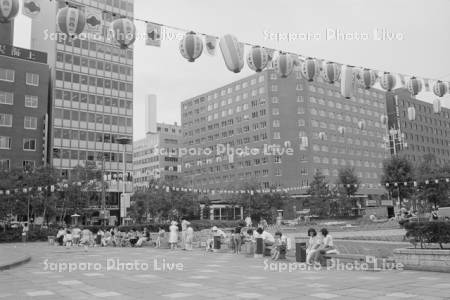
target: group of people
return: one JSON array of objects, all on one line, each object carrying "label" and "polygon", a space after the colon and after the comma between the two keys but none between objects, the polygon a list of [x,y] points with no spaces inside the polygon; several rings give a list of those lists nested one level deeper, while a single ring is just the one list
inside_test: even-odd
[{"label": "group of people", "polygon": [[[194,234],[194,230],[190,222],[185,219],[182,219],[181,224],[181,249],[191,251],[193,248]],[[177,221],[172,221],[169,230],[169,246],[171,250],[175,250],[178,246],[179,240],[180,240],[178,223]]]},{"label": "group of people", "polygon": [[74,246],[83,246],[86,248],[94,246],[111,246],[128,247],[126,246],[135,247],[141,247],[146,242],[150,240],[150,231],[145,227],[142,232],[133,228],[126,232],[121,231],[116,227],[106,230],[101,228],[97,230],[92,231],[82,226],[74,226],[69,228],[65,227],[60,227],[57,233],[56,238],[57,245],[69,247]]},{"label": "group of people", "polygon": [[311,265],[317,262],[324,266],[325,255],[333,253],[337,254],[338,252],[334,245],[332,236],[331,236],[326,228],[321,228],[319,236],[315,228],[310,228],[308,231],[309,240],[306,251],[306,264]]}]

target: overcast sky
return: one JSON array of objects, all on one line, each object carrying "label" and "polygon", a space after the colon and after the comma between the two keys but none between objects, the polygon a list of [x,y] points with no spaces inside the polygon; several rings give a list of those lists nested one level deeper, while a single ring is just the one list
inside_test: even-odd
[{"label": "overcast sky", "polygon": [[[281,0],[277,1],[257,0],[191,0],[135,0],[135,16],[142,19],[220,36],[230,32],[240,40],[273,48],[379,70],[410,74],[424,77],[450,80],[450,41],[449,37],[450,21],[450,0],[372,0],[347,0],[343,1],[327,0]],[[147,47],[143,39],[135,42],[134,81],[134,139],[142,138],[145,134],[144,101],[146,94],[152,93],[158,96],[158,121],[167,123],[180,122],[180,101],[251,74],[247,66],[239,75],[227,71],[219,51],[213,58],[205,53],[194,63],[187,62],[179,53],[177,40],[163,40],[161,48]],[[16,21],[15,45],[29,48],[30,21],[21,15]],[[267,39],[269,33],[288,33],[315,36],[311,40],[279,41]],[[369,38],[367,40],[336,40],[331,34],[348,33],[355,39]],[[144,23],[136,22],[138,32],[145,33]],[[432,101],[432,95],[424,93],[417,98]],[[443,99],[443,105],[450,108],[450,94]],[[379,36],[373,32],[378,29]]]}]

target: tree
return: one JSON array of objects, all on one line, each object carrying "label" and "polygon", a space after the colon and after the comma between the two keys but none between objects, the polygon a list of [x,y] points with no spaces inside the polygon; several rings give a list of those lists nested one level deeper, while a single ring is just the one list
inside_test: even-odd
[{"label": "tree", "polygon": [[[449,191],[450,185],[445,179],[450,177],[450,163],[442,166],[438,164],[437,157],[433,154],[427,154],[423,156],[423,160],[417,169],[416,176],[418,183],[418,199],[426,199],[428,203],[434,206],[445,206],[449,205]],[[434,181],[438,178],[438,182]]]},{"label": "tree", "polygon": [[355,169],[351,167],[347,167],[338,170],[338,177],[336,182],[337,186],[337,192],[339,195],[339,203],[336,204],[338,212],[336,213],[346,215],[352,213],[352,209],[357,206],[357,201],[355,198],[351,198],[358,192],[360,182],[355,172]]},{"label": "tree", "polygon": [[[409,197],[413,193],[413,189],[409,183],[406,187],[403,183],[406,182],[411,183],[414,179],[414,170],[413,166],[410,161],[404,157],[394,156],[383,162],[383,173],[381,179],[381,184],[383,184],[390,193],[391,197],[395,198],[399,198],[401,204],[405,198]],[[390,184],[387,186],[386,184]]]},{"label": "tree", "polygon": [[314,175],[313,180],[310,185],[308,192],[310,196],[311,203],[314,208],[313,214],[324,215],[328,215],[330,212],[330,201],[331,193],[325,176],[318,170]]}]

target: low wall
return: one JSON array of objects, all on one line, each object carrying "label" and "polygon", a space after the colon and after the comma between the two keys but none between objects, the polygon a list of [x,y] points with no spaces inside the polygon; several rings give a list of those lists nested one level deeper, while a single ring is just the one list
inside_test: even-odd
[{"label": "low wall", "polygon": [[450,250],[428,249],[415,249],[410,248],[406,249],[394,249],[394,260],[398,263],[402,263],[405,269],[414,270],[431,271],[442,272],[446,272],[450,273]]}]

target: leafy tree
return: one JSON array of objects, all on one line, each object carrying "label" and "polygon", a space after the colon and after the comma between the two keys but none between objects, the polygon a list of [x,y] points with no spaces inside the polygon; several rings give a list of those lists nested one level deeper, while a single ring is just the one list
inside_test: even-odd
[{"label": "leafy tree", "polygon": [[355,169],[351,167],[347,167],[338,170],[338,177],[336,182],[337,186],[337,193],[339,196],[338,202],[334,205],[338,210],[338,215],[347,215],[352,213],[352,208],[355,208],[357,205],[357,200],[351,197],[358,192],[360,182],[355,172]]},{"label": "leafy tree", "polygon": [[[410,184],[406,186],[403,185],[404,182],[410,182],[414,180],[414,170],[413,166],[410,161],[404,157],[394,156],[383,162],[383,173],[381,179],[381,183],[385,185],[390,194],[392,198],[399,198],[401,204],[403,200],[408,197],[412,194],[414,190]],[[389,183],[389,187],[384,184]],[[393,183],[398,183],[396,187]]]},{"label": "leafy tree", "polygon": [[[435,181],[435,179],[442,179],[450,177],[450,163],[442,166],[437,162],[437,157],[433,154],[427,154],[423,156],[423,160],[417,169],[416,176],[418,183],[418,199],[426,199],[428,203],[434,206],[445,206],[449,205],[449,194],[450,184],[443,180]],[[427,180],[429,184],[425,184]]]},{"label": "leafy tree", "polygon": [[318,170],[314,175],[312,182],[310,183],[310,187],[307,193],[310,195],[310,199],[313,209],[312,213],[320,215],[328,215],[330,212],[330,201],[331,193],[326,177]]}]

